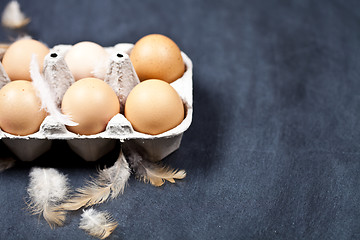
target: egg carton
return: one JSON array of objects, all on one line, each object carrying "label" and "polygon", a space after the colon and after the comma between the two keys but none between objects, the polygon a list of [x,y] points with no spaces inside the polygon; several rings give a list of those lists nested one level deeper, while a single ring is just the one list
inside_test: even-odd
[{"label": "egg carton", "polygon": [[[95,161],[113,149],[118,141],[132,141],[141,146],[147,153],[151,160],[159,161],[174,151],[179,148],[184,131],[188,129],[191,123],[193,110],[192,61],[185,53],[181,52],[186,68],[184,75],[170,84],[177,92],[183,101],[186,115],[182,123],[170,130],[157,135],[146,134],[135,131],[130,123],[121,112],[113,117],[108,123],[104,132],[92,135],[79,135],[67,130],[66,124],[71,124],[60,112],[60,105],[62,97],[67,89],[74,81],[73,77],[63,58],[72,45],[57,45],[50,50],[49,54],[45,57],[43,70],[41,74],[36,67],[36,61],[32,63],[31,75],[33,80],[33,84],[37,90],[44,106],[49,110],[50,114],[43,121],[38,132],[25,136],[18,136],[7,133],[0,129],[0,138],[3,142],[20,160],[31,161],[40,156],[51,148],[52,140],[65,140],[72,150],[87,161]],[[129,57],[133,44],[127,43],[120,43],[112,47],[105,48],[109,56],[105,72],[94,68],[94,75],[103,79],[113,88],[119,99],[122,111],[128,93],[139,81]],[[0,87],[6,84],[9,79],[0,63]]]}]

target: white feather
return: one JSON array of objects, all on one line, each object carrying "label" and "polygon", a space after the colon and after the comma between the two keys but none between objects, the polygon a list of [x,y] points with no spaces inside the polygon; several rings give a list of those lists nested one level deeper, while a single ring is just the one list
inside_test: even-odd
[{"label": "white feather", "polygon": [[30,180],[29,185],[27,191],[30,199],[28,205],[33,214],[42,214],[51,227],[58,225],[62,225],[65,219],[65,212],[59,211],[55,211],[55,207],[62,201],[66,198],[69,192],[69,186],[67,177],[56,170],[51,168],[41,168],[35,167],[31,169],[29,176],[30,176]]},{"label": "white feather", "polygon": [[91,73],[94,77],[101,79],[104,79],[107,72],[107,70],[109,66],[108,56],[105,58],[98,59],[97,64],[96,62],[95,67]]},{"label": "white feather", "polygon": [[85,210],[84,210],[81,216],[81,218],[79,228],[84,230],[90,235],[98,238],[103,239],[107,238],[115,229],[118,225],[118,223],[112,219],[112,218],[108,212],[101,212],[96,210],[92,208],[89,209]]},{"label": "white feather", "polygon": [[97,177],[88,182],[86,186],[77,189],[75,194],[58,207],[61,210],[77,210],[83,207],[88,207],[93,205],[100,204],[110,199],[115,199],[119,195],[123,193],[125,187],[128,180],[130,176],[130,169],[124,155],[121,151],[117,160],[112,167],[100,170]]},{"label": "white feather", "polygon": [[122,151],[121,151],[117,160],[112,167],[108,168],[106,168],[100,171],[98,181],[99,179],[100,183],[104,183],[111,184],[111,193],[110,197],[111,199],[115,199],[118,195],[123,193],[127,182],[130,176],[130,169],[128,164]]},{"label": "white feather", "polygon": [[70,126],[75,126],[79,124],[70,120],[69,116],[62,114],[56,105],[53,94],[48,83],[46,82],[41,74],[39,69],[39,65],[37,61],[36,55],[33,55],[31,60],[30,67],[30,73],[32,81],[33,84],[35,89],[36,89],[43,105],[40,107],[46,109],[48,113],[61,123]]},{"label": "white feather", "polygon": [[2,25],[6,27],[15,29],[18,28],[22,27],[26,25],[30,22],[30,18],[28,18],[21,12],[19,3],[16,1],[10,1],[6,6],[3,12],[2,17]]}]

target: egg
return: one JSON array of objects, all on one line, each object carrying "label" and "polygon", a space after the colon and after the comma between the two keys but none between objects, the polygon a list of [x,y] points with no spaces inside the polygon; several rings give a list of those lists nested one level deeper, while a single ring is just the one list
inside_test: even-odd
[{"label": "egg", "polygon": [[80,42],[71,47],[69,51],[65,54],[65,61],[70,71],[74,77],[75,81],[84,78],[92,77],[103,78],[105,77],[106,69],[106,63],[108,56],[108,54],[104,48],[98,44],[93,42],[85,41],[84,42]]},{"label": "egg", "polygon": [[41,101],[37,95],[32,83],[26,80],[18,80],[10,82],[3,87],[0,91],[0,128],[4,131],[11,134],[16,135],[22,135],[20,136],[31,134],[37,132],[39,129],[41,124],[47,115],[47,112],[43,109],[41,109]]},{"label": "egg", "polygon": [[106,129],[106,126],[110,119],[120,112],[120,104],[117,96],[110,86],[102,80],[95,78],[85,78],[79,80],[72,84],[64,94],[61,106],[62,112],[67,115],[75,122],[80,125],[74,126],[68,126],[67,129],[72,132],[84,135],[96,134],[102,132]]},{"label": "egg", "polygon": [[155,135],[165,132],[179,125],[184,120],[184,108],[182,100],[174,88],[169,83],[156,79],[152,79],[141,82],[132,89],[127,98],[125,105],[125,116],[132,125],[135,130],[146,134]]},{"label": "egg", "polygon": [[11,80],[26,80],[31,81],[30,72],[30,64],[33,54],[35,54],[37,58],[37,62],[39,62],[41,72],[43,68],[44,57],[49,53],[49,48],[44,44],[36,40],[25,38],[27,39],[21,39],[12,43],[6,51],[3,57],[2,64],[6,72]]},{"label": "egg", "polygon": [[179,48],[176,43],[169,38],[163,35],[159,34],[151,34],[142,38],[136,42],[130,54],[130,58],[137,74],[141,82],[142,81],[148,79],[158,79],[163,80],[170,83],[181,77],[184,73],[185,69],[185,65],[181,55],[181,52]]}]

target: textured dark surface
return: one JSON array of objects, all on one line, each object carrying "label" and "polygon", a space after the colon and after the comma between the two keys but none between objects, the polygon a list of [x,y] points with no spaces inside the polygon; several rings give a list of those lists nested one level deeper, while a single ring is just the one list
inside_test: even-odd
[{"label": "textured dark surface", "polygon": [[[84,1],[29,1],[21,0],[21,7],[32,20],[26,30],[35,38],[53,46],[60,43],[73,44],[82,40],[89,40],[108,46],[121,42],[134,42],[148,33],[162,33],[172,38],[194,62],[194,113],[192,126],[185,132],[180,149],[164,160],[174,167],[187,169],[187,178],[173,185],[168,183],[158,189],[131,177],[123,196],[95,208],[109,211],[120,224],[109,239],[360,239],[360,233],[360,126],[360,14],[358,1],[232,1],[149,1]],[[51,151],[32,163],[18,163],[15,167],[0,174],[0,239],[93,239],[78,228],[80,212],[71,213],[64,227],[51,230],[45,221],[27,213],[24,202],[30,167],[35,166],[52,166],[67,174],[73,186],[81,186],[88,176],[94,174],[97,165],[113,161],[117,152],[111,153],[98,163],[92,164],[84,162],[67,149],[63,142],[57,142]],[[0,41],[6,41],[17,34],[1,28]],[[1,10],[7,1],[1,0]]]}]

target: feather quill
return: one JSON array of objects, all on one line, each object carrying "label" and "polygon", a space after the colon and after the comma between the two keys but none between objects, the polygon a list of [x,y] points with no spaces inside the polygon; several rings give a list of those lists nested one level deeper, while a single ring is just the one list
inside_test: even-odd
[{"label": "feather quill", "polygon": [[186,177],[186,173],[185,170],[180,170],[176,169],[146,160],[145,154],[140,150],[138,146],[134,145],[124,145],[124,151],[126,152],[127,158],[131,167],[135,173],[136,177],[146,182],[150,182],[153,186],[159,187],[163,185],[167,181],[172,182],[170,183],[175,183],[175,179],[182,179]]},{"label": "feather quill", "polygon": [[84,230],[90,235],[96,237],[100,239],[104,239],[108,237],[115,229],[118,225],[118,224],[111,216],[108,212],[104,212],[98,211],[92,208],[89,209],[85,210],[84,210],[81,216],[81,218],[79,228]]},{"label": "feather quill", "polygon": [[128,164],[121,150],[119,156],[119,157],[112,167],[100,170],[98,176],[87,182],[86,186],[81,188],[77,189],[75,194],[58,207],[62,210],[77,210],[83,207],[88,207],[94,205],[103,203],[109,199],[113,199],[123,192],[127,182],[130,176],[130,169]]},{"label": "feather quill", "polygon": [[30,180],[29,185],[27,191],[29,195],[29,200],[27,203],[30,210],[33,214],[42,214],[43,216],[50,226],[52,228],[56,226],[62,226],[65,220],[66,213],[63,211],[57,211],[56,208],[57,205],[66,198],[69,192],[69,186],[67,177],[56,170],[52,168],[41,168],[35,167],[29,172]]}]

